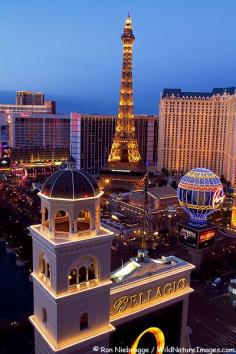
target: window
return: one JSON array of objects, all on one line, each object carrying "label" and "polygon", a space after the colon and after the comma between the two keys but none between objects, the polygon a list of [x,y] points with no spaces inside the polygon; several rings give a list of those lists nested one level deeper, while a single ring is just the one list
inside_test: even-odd
[{"label": "window", "polygon": [[69,215],[65,210],[61,210],[57,212],[55,216],[55,230],[56,232],[67,233],[69,232]]},{"label": "window", "polygon": [[43,323],[47,323],[47,312],[45,308],[43,306],[42,311],[42,321]]},{"label": "window", "polygon": [[87,274],[86,267],[85,268],[84,266],[80,268],[79,271],[79,283],[84,282],[87,280],[86,277],[87,279],[86,272]]},{"label": "window", "polygon": [[82,212],[81,210],[78,216],[77,225],[78,231],[82,231],[89,230],[90,228],[90,221],[91,217],[90,216],[90,212],[87,210],[83,210]]},{"label": "window", "polygon": [[50,283],[51,277],[51,270],[49,262],[47,256],[43,253],[41,253],[39,257],[39,276],[44,280]]},{"label": "window", "polygon": [[95,278],[95,269],[94,264],[91,264],[88,269],[88,280],[96,279]]},{"label": "window", "polygon": [[49,220],[48,218],[49,216],[48,209],[45,207],[43,208],[42,217],[42,225],[47,226],[48,228],[49,224]]},{"label": "window", "polygon": [[80,318],[80,330],[83,330],[88,328],[88,313],[83,313]]},{"label": "window", "polygon": [[85,256],[83,257],[79,257],[79,259],[75,260],[68,273],[68,286],[71,287],[75,286],[79,288],[83,288],[87,286],[93,286],[98,284],[98,268],[99,270],[98,263],[91,257]]},{"label": "window", "polygon": [[48,263],[47,263],[47,268],[46,275],[49,280],[51,276],[50,264]]},{"label": "window", "polygon": [[76,269],[72,269],[70,272],[69,277],[69,284],[70,286],[78,284],[77,283],[77,273]]}]

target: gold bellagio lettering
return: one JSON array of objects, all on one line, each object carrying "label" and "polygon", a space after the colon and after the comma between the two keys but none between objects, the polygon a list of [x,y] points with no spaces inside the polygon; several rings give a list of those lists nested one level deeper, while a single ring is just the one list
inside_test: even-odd
[{"label": "gold bellagio lettering", "polygon": [[140,305],[144,304],[144,303],[153,301],[164,295],[168,295],[179,290],[185,289],[187,282],[185,278],[181,278],[180,280],[165,284],[164,287],[160,286],[156,289],[155,294],[152,289],[147,290],[145,293],[143,292],[134,295],[121,297],[116,300],[113,306],[114,311],[113,315],[117,314],[119,312],[123,312],[129,307],[131,308]]},{"label": "gold bellagio lettering", "polygon": [[138,305],[137,298],[138,295],[132,295],[131,297],[130,295],[131,307],[137,306]]},{"label": "gold bellagio lettering", "polygon": [[144,293],[142,292],[140,293],[139,294],[139,303],[142,304],[146,303],[147,302],[147,298],[145,297],[146,298],[143,297]]},{"label": "gold bellagio lettering", "polygon": [[147,291],[147,300],[148,302],[154,300],[154,297],[152,297],[152,290],[151,289]]},{"label": "gold bellagio lettering", "polygon": [[163,291],[163,293],[166,295],[170,294],[173,290],[172,283],[168,283],[164,286]]},{"label": "gold bellagio lettering", "polygon": [[184,288],[185,288],[185,287],[187,283],[185,278],[181,278],[178,282],[178,289],[181,290]]},{"label": "gold bellagio lettering", "polygon": [[113,306],[113,307],[115,310],[114,315],[118,312],[122,312],[126,310],[128,302],[129,302],[129,297],[127,296],[123,296],[125,297],[122,297],[116,300],[116,301]]},{"label": "gold bellagio lettering", "polygon": [[156,299],[162,296],[161,289],[162,288],[158,287],[156,292],[155,299]]}]

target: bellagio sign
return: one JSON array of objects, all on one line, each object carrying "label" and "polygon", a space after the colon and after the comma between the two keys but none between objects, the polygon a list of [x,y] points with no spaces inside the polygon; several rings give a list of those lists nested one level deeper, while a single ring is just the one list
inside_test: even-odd
[{"label": "bellagio sign", "polygon": [[[111,302],[111,311],[110,315],[115,317],[119,317],[119,314],[122,314],[127,311],[132,312],[134,307],[143,307],[151,305],[166,297],[170,296],[174,293],[180,292],[184,290],[187,286],[187,281],[184,277],[178,280],[162,284],[159,286],[146,289],[142,289],[142,291],[138,291],[137,293],[130,294],[130,291],[127,291],[127,295],[125,289],[122,294],[122,295],[115,299],[113,294],[113,298]],[[139,289],[141,290],[141,287]]]}]

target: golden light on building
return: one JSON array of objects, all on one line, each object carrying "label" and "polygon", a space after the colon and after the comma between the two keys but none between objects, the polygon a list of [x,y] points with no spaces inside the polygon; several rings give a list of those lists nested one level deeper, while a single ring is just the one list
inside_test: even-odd
[{"label": "golden light on building", "polygon": [[133,108],[133,93],[132,70],[132,53],[135,37],[133,33],[130,15],[128,15],[125,23],[124,32],[121,37],[123,48],[123,59],[121,83],[118,117],[113,141],[110,153],[108,159],[108,164],[100,172],[100,176],[102,175],[100,184],[102,188],[106,187],[107,174],[112,174],[111,182],[119,181],[119,186],[123,183],[134,186],[144,186],[144,176],[146,172],[145,167],[141,165],[141,157],[135,132],[135,120]]},{"label": "golden light on building", "polygon": [[164,334],[163,333],[159,328],[155,327],[150,327],[141,333],[136,339],[131,348],[131,352],[137,352],[137,350],[139,342],[143,336],[147,333],[152,333],[155,339],[157,348],[156,349],[156,354],[162,354],[164,350],[165,342]]},{"label": "golden light on building", "polygon": [[132,76],[132,51],[135,38],[132,29],[132,23],[129,14],[126,19],[123,35],[121,37],[123,45],[123,60],[122,73],[118,119],[116,127],[115,135],[108,161],[111,162],[119,161],[124,162],[137,162],[141,160],[136,137],[135,136],[135,122],[133,108],[133,99]]},{"label": "golden light on building", "polygon": [[234,86],[229,88],[215,88],[210,92],[185,92],[180,89],[164,89],[162,95],[160,103],[159,129],[158,142],[158,170],[164,168],[170,171],[178,172],[182,173],[201,166],[207,167],[219,176],[224,175],[225,179],[233,186],[236,180],[236,151],[235,147],[236,135],[236,131],[234,128],[236,120],[235,110],[236,104],[236,90]]},{"label": "golden light on building", "polygon": [[236,189],[234,190],[233,199],[232,211],[231,218],[231,227],[234,229],[236,229]]}]

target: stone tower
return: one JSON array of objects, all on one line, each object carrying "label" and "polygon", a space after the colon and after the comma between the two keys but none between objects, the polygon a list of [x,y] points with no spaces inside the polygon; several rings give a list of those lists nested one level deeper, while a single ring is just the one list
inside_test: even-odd
[{"label": "stone tower", "polygon": [[41,201],[42,221],[40,225],[31,226],[30,230],[33,240],[33,267],[34,295],[34,314],[30,319],[35,328],[35,350],[36,354],[58,353],[63,354],[91,354],[93,345],[108,346],[110,333],[114,328],[109,322],[110,290],[111,283],[110,278],[110,249],[113,236],[111,232],[101,226],[100,221],[100,199],[102,194],[95,180],[89,174],[79,171],[75,168],[75,160],[71,157],[67,162],[67,167],[54,173],[45,182],[39,195]]}]

